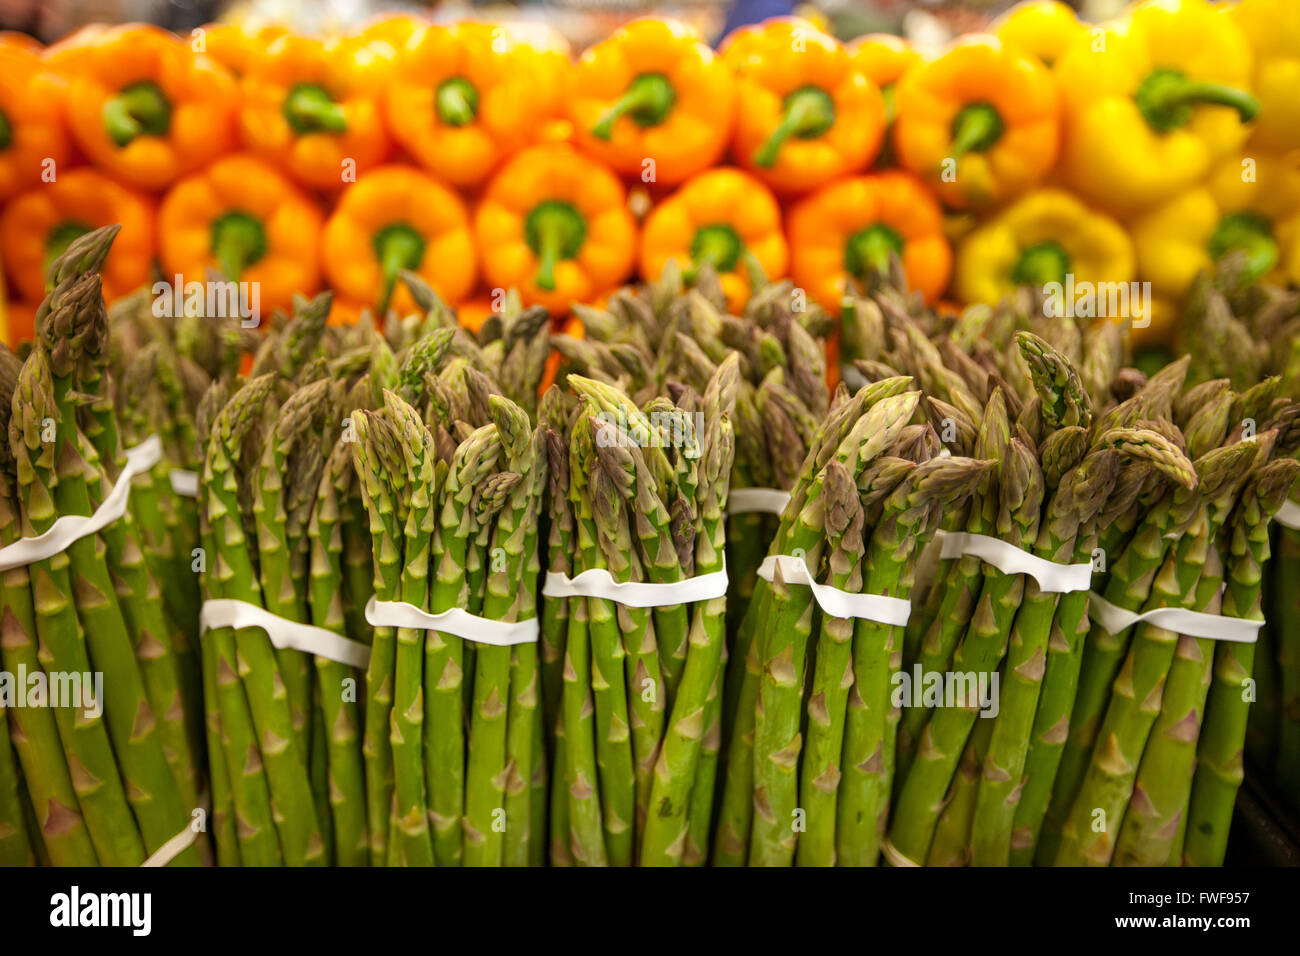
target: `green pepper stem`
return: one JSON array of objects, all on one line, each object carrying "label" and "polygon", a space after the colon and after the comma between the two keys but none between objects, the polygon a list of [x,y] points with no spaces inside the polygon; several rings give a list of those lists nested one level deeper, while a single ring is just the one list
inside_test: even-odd
[{"label": "green pepper stem", "polygon": [[1022,253],[1012,271],[1012,279],[1019,285],[1043,287],[1052,282],[1065,283],[1070,266],[1069,256],[1059,244],[1053,241],[1046,241],[1027,247]]},{"label": "green pepper stem", "polygon": [[659,125],[665,120],[675,102],[675,90],[667,77],[659,73],[646,73],[638,76],[631,82],[623,95],[598,121],[591,129],[592,136],[608,141],[611,137],[615,122],[623,115],[627,115],[643,127]]},{"label": "green pepper stem", "polygon": [[870,273],[884,274],[888,272],[891,254],[902,256],[905,241],[898,232],[887,225],[876,223],[854,234],[846,242],[845,266],[848,273],[859,278],[864,278]]},{"label": "green pepper stem", "polygon": [[163,91],[153,82],[146,81],[127,86],[104,103],[101,116],[106,132],[117,146],[124,147],[141,135],[165,136],[170,126],[171,106]]},{"label": "green pepper stem", "polygon": [[726,273],[734,270],[741,255],[745,250],[743,242],[732,226],[724,224],[716,224],[700,228],[696,233],[691,245],[692,266],[683,273],[687,282],[693,282],[700,267],[710,265],[717,273]]},{"label": "green pepper stem", "polygon": [[467,80],[461,77],[453,77],[442,82],[436,92],[436,108],[440,121],[449,126],[462,127],[471,124],[476,117],[478,106],[478,93],[474,86]]},{"label": "green pepper stem", "polygon": [[895,93],[895,84],[891,83],[883,86],[880,89],[885,108],[885,121],[887,126],[892,124],[896,116]]},{"label": "green pepper stem", "polygon": [[1004,128],[1000,115],[992,105],[984,103],[975,103],[962,108],[953,122],[951,146],[952,156],[958,158],[969,152],[982,152],[992,147],[1002,135]]},{"label": "green pepper stem", "polygon": [[585,223],[577,209],[569,203],[556,200],[546,200],[531,210],[525,222],[525,237],[530,247],[540,261],[535,281],[539,288],[550,291],[555,289],[555,268],[562,259],[570,259],[577,255],[585,238]]},{"label": "green pepper stem", "polygon": [[762,168],[770,168],[776,163],[780,148],[790,137],[811,138],[821,135],[832,126],[835,120],[834,100],[824,91],[816,87],[805,87],[792,93],[785,100],[783,118],[764,144],[755,151],[752,157],[754,164]]},{"label": "green pepper stem", "polygon": [[1143,80],[1136,93],[1137,105],[1147,123],[1158,132],[1168,132],[1183,126],[1191,120],[1194,106],[1204,104],[1227,106],[1237,111],[1242,121],[1247,122],[1255,118],[1260,108],[1259,101],[1246,91],[1222,84],[1190,79],[1179,70],[1168,68],[1155,70]]},{"label": "green pepper stem", "polygon": [[284,101],[283,112],[291,127],[299,134],[318,132],[343,133],[347,130],[346,116],[342,105],[336,102],[324,88],[315,84],[299,84],[292,89]]},{"label": "green pepper stem", "polygon": [[0,109],[0,150],[8,149],[12,142],[12,127],[4,111]]},{"label": "green pepper stem", "polygon": [[213,222],[211,232],[211,253],[224,275],[230,280],[238,281],[244,270],[261,259],[266,254],[267,244],[264,227],[256,218],[245,213],[230,212]]},{"label": "green pepper stem", "polygon": [[1211,254],[1217,259],[1231,251],[1240,251],[1245,254],[1248,279],[1257,279],[1271,271],[1276,266],[1279,256],[1278,244],[1272,233],[1271,224],[1261,216],[1248,213],[1227,215],[1220,221],[1208,243]]},{"label": "green pepper stem", "polygon": [[381,316],[386,315],[398,274],[404,270],[414,270],[418,268],[425,252],[425,241],[415,229],[403,223],[387,225],[376,233],[373,240],[375,252],[381,267],[383,287],[377,310]]},{"label": "green pepper stem", "polygon": [[44,270],[47,275],[53,262],[62,255],[73,241],[91,231],[92,227],[82,222],[74,220],[66,220],[58,224],[48,232],[45,241],[44,264]]}]

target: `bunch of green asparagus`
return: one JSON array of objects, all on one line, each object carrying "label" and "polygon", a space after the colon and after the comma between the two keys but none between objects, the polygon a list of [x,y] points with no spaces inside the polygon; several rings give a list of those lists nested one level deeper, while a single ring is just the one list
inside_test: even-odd
[{"label": "bunch of green asparagus", "polygon": [[[138,865],[148,860],[193,866],[210,854],[200,794],[203,788],[201,728],[192,608],[160,599],[174,578],[188,540],[176,511],[164,464],[129,479],[129,499],[121,516],[41,557],[7,559],[0,584],[0,654],[7,685],[0,708],[0,863],[21,864],[36,860],[57,865]],[[110,504],[129,464],[125,452],[140,434],[135,423],[118,416],[109,329],[98,272],[117,232],[109,227],[78,238],[49,268],[50,293],[37,314],[38,339],[23,362],[6,350],[0,353],[0,411],[7,425],[7,441],[0,443],[0,545],[49,533],[61,517],[88,517]]]},{"label": "bunch of green asparagus", "polygon": [[[815,305],[805,308],[790,281],[769,282],[751,265],[754,292],[741,316],[728,315],[716,274],[709,265],[696,270],[688,290],[675,263],[670,263],[657,283],[616,291],[604,309],[574,306],[584,337],[556,336],[553,341],[563,360],[561,372],[573,372],[618,386],[640,401],[663,392],[669,375],[703,393],[713,368],[733,350],[740,356],[734,416],[735,453],[730,488],[790,491],[815,433],[828,408],[826,338],[831,326],[830,317]],[[732,509],[726,520],[728,578],[727,611],[729,649],[754,592],[758,568],[777,530],[777,513]]]},{"label": "bunch of green asparagus", "polygon": [[[1202,276],[1194,290],[1179,344],[1191,357],[1190,378],[1206,381],[1226,380],[1233,388],[1245,388],[1258,382],[1276,382],[1270,414],[1278,421],[1290,417],[1290,399],[1277,396],[1300,396],[1300,292],[1252,282],[1242,256],[1227,256],[1213,275]],[[1253,681],[1254,704],[1250,707],[1246,753],[1252,776],[1294,814],[1300,815],[1300,590],[1300,529],[1295,518],[1279,515],[1268,541],[1273,558],[1264,568],[1263,612],[1267,622],[1255,647],[1236,647],[1233,662],[1224,664]],[[1299,496],[1292,494],[1290,509],[1294,509]],[[1288,440],[1279,442],[1285,454]]]},{"label": "bunch of green asparagus", "polygon": [[[1029,575],[1005,573],[970,553],[936,563],[923,555],[920,593],[903,642],[902,673],[918,680],[935,673],[997,688],[996,712],[969,689],[954,700],[913,700],[902,711],[896,742],[893,809],[883,850],[896,865],[1220,863],[1240,767],[1245,702],[1236,698],[1249,674],[1249,645],[1176,634],[1145,622],[1112,632],[1089,615],[1089,591],[1054,592]],[[967,508],[946,511],[944,529],[993,536],[1055,564],[1093,563],[1092,590],[1109,604],[1134,612],[1171,607],[1258,620],[1258,572],[1268,555],[1266,526],[1295,481],[1291,402],[1279,398],[1281,381],[1271,377],[1234,393],[1226,380],[1185,388],[1189,360],[1175,363],[1151,378],[1127,367],[1123,330],[1107,323],[1081,330],[1063,319],[1032,322],[1030,298],[941,320],[887,282],[846,310],[845,321],[864,353],[845,374],[881,385],[897,372],[908,372],[925,390],[928,417],[951,451],[998,461],[993,479],[976,489]]]}]

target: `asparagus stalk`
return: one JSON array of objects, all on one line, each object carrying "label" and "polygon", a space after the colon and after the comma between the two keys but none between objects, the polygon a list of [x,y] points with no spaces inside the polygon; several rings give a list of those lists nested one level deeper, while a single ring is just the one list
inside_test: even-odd
[{"label": "asparagus stalk", "polygon": [[[1197,763],[1186,815],[1186,838],[1181,861],[1189,865],[1218,866],[1223,861],[1233,804],[1243,776],[1242,755],[1250,696],[1245,686],[1251,672],[1253,645],[1219,642],[1214,654],[1214,670],[1197,751]],[[1232,532],[1222,613],[1257,621],[1262,618],[1260,585],[1269,547],[1268,528],[1269,519],[1285,501],[1297,478],[1297,468],[1291,460],[1280,460],[1260,468],[1253,486],[1244,493]]]},{"label": "asparagus stalk", "polygon": [[[236,664],[263,762],[279,841],[287,865],[322,865],[325,861],[323,843],[308,773],[307,754],[298,745],[290,703],[280,676],[276,654],[264,632],[255,628],[238,628],[231,636],[227,627],[216,630],[219,652],[228,664]],[[244,529],[239,469],[256,451],[246,439],[262,414],[272,380],[262,377],[249,383],[226,405],[213,428],[204,469],[207,514],[215,550],[208,578],[208,590],[214,595],[261,605],[264,598],[254,565],[256,549]],[[281,560],[280,555],[267,555],[267,561]]]},{"label": "asparagus stalk", "polygon": [[[943,800],[981,707],[976,694],[969,693],[952,708],[935,709],[919,740],[916,755],[901,788],[889,837],[896,850],[913,861],[925,860]],[[1024,579],[986,566],[979,602],[964,639],[953,655],[952,670],[986,680],[997,667],[1004,654],[1014,615],[1024,593]],[[1012,438],[1000,477],[1000,500],[995,528],[998,537],[1018,547],[1037,538],[1044,490],[1041,470],[1032,451],[1019,440]]]},{"label": "asparagus stalk", "polygon": [[[368,863],[364,763],[359,744],[361,717],[354,692],[358,675],[350,666],[318,656],[315,660],[316,682],[327,740],[329,793],[335,861],[339,866],[362,866]],[[362,635],[349,633],[344,607],[343,536],[341,500],[348,498],[353,471],[350,443],[339,439],[330,454],[319,484],[319,498],[310,522],[310,601],[312,624],[357,640]]]},{"label": "asparagus stalk", "polygon": [[[651,815],[647,818],[640,860],[645,865],[668,865],[699,861],[707,852],[708,821],[712,811],[712,797],[692,803],[692,792],[711,795],[716,762],[704,756],[705,746],[721,717],[716,687],[722,677],[725,648],[725,622],[726,596],[697,602],[694,609],[686,661],[655,769],[650,799]],[[738,358],[733,352],[718,366],[703,395],[704,433],[697,437],[700,452],[698,505],[699,531],[695,536],[694,571],[696,575],[715,573],[724,567],[726,504],[734,455],[734,435],[731,424],[739,372]],[[695,841],[689,839],[692,822],[695,828]]]},{"label": "asparagus stalk", "polygon": [[[893,678],[900,665],[902,628],[866,620],[856,622],[853,638],[853,686],[849,697],[843,748],[843,774],[836,806],[836,860],[842,865],[875,865],[888,820],[895,762],[895,737],[898,721]],[[866,561],[865,592],[907,599],[912,589],[915,557],[937,525],[941,510],[958,509],[993,469],[994,462],[951,457],[930,459],[918,465],[886,500],[879,520],[875,522]]]},{"label": "asparagus stalk", "polygon": [[[1050,634],[1061,595],[1042,591],[1035,579],[1026,582],[1024,599],[1012,629],[1000,689],[999,715],[995,720],[985,755],[973,814],[971,860],[977,866],[1008,865],[1014,816],[1023,783],[1023,770],[1045,670]],[[1096,450],[1075,469],[1066,474],[1047,507],[1033,552],[1046,560],[1062,563],[1091,557],[1076,555],[1075,542],[1080,526],[1087,524],[1101,509],[1115,481],[1118,468],[1118,454],[1109,448]]]},{"label": "asparagus stalk", "polygon": [[[776,590],[774,580],[772,617],[766,621],[760,646],[764,671],[757,701],[754,770],[755,817],[752,837],[751,862],[760,865],[788,865],[793,860],[796,842],[795,819],[797,796],[796,772],[802,739],[799,728],[799,702],[803,687],[807,645],[813,614],[812,592],[806,588]],[[912,392],[882,400],[864,414],[835,452],[835,460],[848,467],[855,481],[863,469],[898,437],[917,407],[919,393]],[[820,474],[811,486],[792,539],[800,547],[823,536],[825,509],[829,503],[822,500],[824,476]]]}]

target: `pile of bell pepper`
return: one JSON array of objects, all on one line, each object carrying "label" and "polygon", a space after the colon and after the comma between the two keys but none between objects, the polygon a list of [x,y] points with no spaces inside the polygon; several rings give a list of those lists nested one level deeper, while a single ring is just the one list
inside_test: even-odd
[{"label": "pile of bell pepper", "polygon": [[0,34],[0,276],[0,321],[7,342],[27,337],[46,265],[77,236],[107,223],[123,224],[104,273],[109,300],[151,281],[202,280],[210,273],[259,284],[263,311],[288,308],[294,294],[333,288],[338,317],[413,307],[398,273],[410,269],[466,314],[484,314],[495,290],[516,289],[523,301],[564,313],[575,302],[596,302],[634,274],[653,281],[672,259],[690,276],[706,265],[718,273],[731,306],[743,306],[754,270],[785,278],[829,308],[897,255],[910,283],[927,301],[996,302],[1022,284],[1149,281],[1147,338],[1166,338],[1195,276],[1229,251],[1244,252],[1253,276],[1279,282],[1300,281],[1300,7],[1291,0],[1143,0],[1110,24],[1085,24],[1056,0],[1031,0],[1008,13],[985,34],[960,37],[943,51],[919,52],[893,36],[868,36],[846,46],[805,20],[782,18],[734,31],[714,51],[688,26],[662,18],[635,20],[574,58],[562,37],[536,25],[424,22],[413,16],[388,17],[347,35],[319,38],[218,23],[181,37],[144,25],[86,28],[45,49],[18,35]]}]

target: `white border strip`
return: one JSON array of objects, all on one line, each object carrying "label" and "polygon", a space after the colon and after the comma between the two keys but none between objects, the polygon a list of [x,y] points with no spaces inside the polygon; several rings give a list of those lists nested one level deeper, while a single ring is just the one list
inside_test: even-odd
[{"label": "white border strip", "polygon": [[391,601],[378,601],[372,595],[365,609],[366,621],[374,626],[440,631],[477,643],[498,646],[509,646],[537,642],[541,626],[536,617],[516,622],[496,621],[473,615],[460,608],[453,608],[443,612],[431,613],[405,602]]},{"label": "white border strip", "polygon": [[790,492],[772,488],[746,488],[731,488],[728,498],[727,511],[728,515],[747,513],[767,513],[779,515],[783,513],[791,498]]},{"label": "white border strip", "polygon": [[779,566],[784,582],[805,585],[810,588],[817,603],[825,613],[838,618],[859,618],[896,626],[905,626],[910,616],[911,601],[874,594],[854,594],[814,581],[803,558],[786,555],[774,555],[764,559],[756,574],[765,581],[772,581],[775,569]]},{"label": "white border strip", "polygon": [[1094,592],[1089,600],[1089,616],[1113,634],[1120,632],[1140,622],[1147,622],[1164,629],[1188,636],[1245,643],[1255,643],[1264,622],[1204,613],[1182,608],[1161,608],[1139,613],[1131,612],[1112,604]]},{"label": "white border strip", "polygon": [[67,549],[73,542],[97,532],[120,518],[126,511],[132,481],[135,476],[148,471],[161,459],[163,448],[158,436],[152,436],[141,444],[125,451],[126,463],[111,492],[91,516],[67,515],[61,516],[40,536],[20,539],[0,549],[0,572],[47,559]]},{"label": "white border strip", "polygon": [[193,830],[192,823],[161,846],[139,866],[149,868],[164,867],[196,842],[197,832]]},{"label": "white border strip", "polygon": [[1006,574],[1028,574],[1037,581],[1041,591],[1052,593],[1066,593],[1089,590],[1091,586],[1092,563],[1055,564],[999,539],[977,533],[937,531],[936,535],[941,541],[941,559],[951,559],[969,555],[979,558]]},{"label": "white border strip", "polygon": [[191,498],[198,498],[199,476],[198,472],[182,469],[171,469],[169,476],[173,491],[178,495]]},{"label": "white border strip", "polygon": [[279,649],[292,649],[316,655],[358,668],[366,668],[370,655],[370,647],[323,628],[291,621],[278,616],[261,607],[236,599],[208,599],[203,602],[200,612],[200,632],[222,627],[242,628],[255,627],[264,630],[273,645]]},{"label": "white border strip", "polygon": [[608,570],[596,568],[586,570],[571,578],[560,572],[547,572],[542,591],[543,596],[556,598],[573,597],[590,597],[610,600],[628,607],[650,608],[683,604],[723,597],[727,594],[728,582],[724,556],[724,566],[721,570],[673,582],[656,583],[648,582],[616,582]]},{"label": "white border strip", "polygon": [[1274,515],[1274,520],[1284,527],[1295,530],[1300,530],[1300,504],[1287,499]]}]

